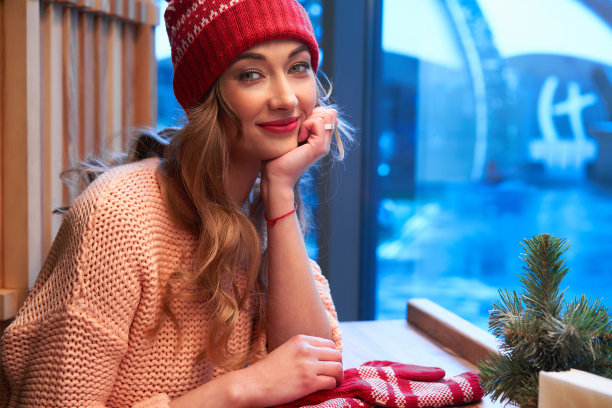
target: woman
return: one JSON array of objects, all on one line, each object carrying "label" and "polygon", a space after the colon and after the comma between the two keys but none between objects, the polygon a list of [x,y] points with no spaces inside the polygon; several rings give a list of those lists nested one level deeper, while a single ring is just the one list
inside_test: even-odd
[{"label": "woman", "polygon": [[346,126],[328,106],[315,77],[319,50],[305,10],[294,0],[205,0],[195,1],[175,0],[169,3],[165,17],[173,54],[175,94],[188,115],[186,126],[153,149],[162,156],[138,161],[104,172],[72,203],[36,283],[14,323],[5,331],[2,341],[3,381],[0,377],[0,406],[264,407],[286,403],[321,389],[331,389],[342,381],[340,333],[328,286],[317,265],[308,259],[298,215],[302,209],[296,185],[303,172],[329,152],[336,126],[346,135]]}]

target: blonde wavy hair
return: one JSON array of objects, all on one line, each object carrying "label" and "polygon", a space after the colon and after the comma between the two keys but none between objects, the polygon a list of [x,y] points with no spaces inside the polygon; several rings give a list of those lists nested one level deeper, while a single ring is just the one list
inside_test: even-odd
[{"label": "blonde wavy hair", "polygon": [[[249,296],[254,299],[253,311],[257,322],[255,328],[257,334],[266,330],[267,256],[264,207],[259,191],[259,179],[255,184],[248,203],[243,207],[236,205],[229,196],[226,177],[228,173],[230,145],[223,127],[223,114],[239,126],[239,122],[225,97],[218,79],[202,103],[186,113],[189,119],[183,127],[166,129],[158,133],[143,131],[134,139],[133,146],[128,153],[113,156],[110,160],[89,159],[80,166],[81,179],[87,184],[110,167],[151,157],[160,157],[158,172],[162,194],[175,223],[197,237],[197,246],[190,268],[178,272],[169,279],[161,299],[161,312],[159,318],[149,332],[151,336],[157,335],[169,318],[174,324],[179,334],[178,348],[182,339],[181,328],[171,306],[174,299],[194,296],[212,310],[212,322],[204,349],[199,354],[199,358],[207,357],[219,366],[228,369],[238,368],[255,360],[253,348],[246,356],[233,355],[228,347],[228,341],[237,323],[240,311],[244,310]],[[339,116],[337,128],[332,146],[332,157],[341,160],[344,155],[343,138],[345,143],[352,141],[353,128]],[[316,106],[330,107],[331,83],[323,76],[329,86],[325,87],[316,76],[317,97]],[[306,218],[298,182],[294,189],[300,223],[305,232]],[[246,269],[246,286],[240,291],[233,278],[240,268]]]}]

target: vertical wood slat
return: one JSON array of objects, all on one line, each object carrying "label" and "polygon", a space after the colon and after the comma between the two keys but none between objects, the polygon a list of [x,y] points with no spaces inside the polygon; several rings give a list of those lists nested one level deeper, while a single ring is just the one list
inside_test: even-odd
[{"label": "vertical wood slat", "polygon": [[[123,95],[123,99],[122,103],[124,110],[122,127],[126,129],[134,126],[134,106],[137,102],[134,98],[138,98],[142,96],[134,94],[135,72],[135,58],[136,32],[136,28],[134,24],[125,24],[123,34],[123,67],[122,71]],[[127,143],[126,136],[123,140],[124,145]]]},{"label": "vertical wood slat", "polygon": [[64,162],[62,153],[64,143],[63,136],[64,120],[63,108],[62,45],[62,16],[64,8],[61,4],[51,3],[43,3],[42,19],[43,57],[42,65],[44,94],[42,102],[44,115],[43,138],[43,189],[44,193],[43,200],[42,216],[44,229],[43,242],[43,252],[47,253],[61,223],[61,217],[53,213],[53,209],[63,204],[63,188],[59,175],[63,169]]},{"label": "vertical wood slat", "polygon": [[4,201],[3,215],[4,231],[4,242],[5,288],[28,288],[29,277],[34,277],[42,259],[41,223],[41,176],[40,159],[41,155],[40,124],[40,30],[39,3],[35,0],[15,1],[4,2],[5,20],[4,44],[5,55],[4,100],[12,102],[4,105],[3,175]]},{"label": "vertical wood slat", "polygon": [[79,71],[78,75],[79,93],[79,104],[80,108],[79,115],[79,157],[83,159],[86,154],[94,151],[96,145],[95,140],[96,131],[95,122],[96,99],[95,60],[94,56],[95,32],[94,15],[90,13],[81,13],[79,17]]},{"label": "vertical wood slat", "polygon": [[[3,108],[4,86],[3,82],[4,74],[3,68],[5,62],[2,44],[0,44],[0,160],[3,156],[3,123],[4,125],[3,116]],[[3,239],[4,232],[3,223],[3,203],[4,199],[3,190],[3,166],[0,164],[0,259],[4,259],[3,252],[4,248]],[[0,34],[4,37],[4,0],[0,0]],[[0,288],[4,288],[4,262],[0,261]]]},{"label": "vertical wood slat", "polygon": [[95,43],[94,58],[94,136],[94,148],[96,153],[100,153],[100,148],[107,148],[106,140],[108,132],[108,88],[108,28],[109,24],[107,16],[98,15],[94,17],[94,39]]},{"label": "vertical wood slat", "polygon": [[[154,123],[157,113],[157,72],[153,69],[140,69],[134,79],[134,95],[138,98],[138,102],[134,107],[134,126],[149,126]],[[137,25],[136,32],[136,48],[134,57],[137,62],[139,67],[156,67],[154,39],[154,26],[143,25]]]},{"label": "vertical wood slat", "polygon": [[0,303],[0,320],[12,316],[23,299],[27,289],[37,275],[43,259],[41,207],[42,189],[40,160],[41,154],[40,55],[40,6],[38,0],[3,1],[3,28],[1,42],[4,50],[2,61],[2,101],[2,161],[2,252],[3,290]]},{"label": "vertical wood slat", "polygon": [[[75,161],[79,154],[79,135],[80,123],[79,92],[78,88],[79,84],[79,13],[77,9],[73,8],[69,8],[64,12],[63,21],[63,99],[64,103],[63,112],[63,121],[64,125],[63,134],[63,161],[62,165],[64,169],[68,168],[75,165]],[[63,189],[63,205],[73,201],[78,191],[75,186],[79,180],[73,175],[70,178],[70,186],[64,184]]]},{"label": "vertical wood slat", "polygon": [[0,159],[0,321],[14,316],[28,289],[32,286],[61,221],[61,216],[51,215],[51,209],[74,199],[74,195],[64,186],[59,177],[61,171],[73,164],[72,160],[102,148],[125,149],[125,139],[112,137],[131,125],[154,126],[156,113],[156,63],[154,53],[154,26],[158,20],[158,9],[155,0],[0,0]]},{"label": "vertical wood slat", "polygon": [[107,148],[111,151],[119,151],[123,150],[121,133],[120,134],[123,119],[122,116],[122,58],[123,54],[122,49],[122,38],[123,23],[116,20],[109,21],[108,40],[108,57],[107,61],[108,83],[108,96],[107,100],[108,106],[108,132],[106,133],[107,141]]}]

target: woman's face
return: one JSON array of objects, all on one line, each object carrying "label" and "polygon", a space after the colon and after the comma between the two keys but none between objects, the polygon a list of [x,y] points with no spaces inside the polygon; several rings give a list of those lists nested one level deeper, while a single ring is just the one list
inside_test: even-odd
[{"label": "woman's face", "polygon": [[224,123],[231,141],[231,155],[233,159],[248,160],[268,160],[276,158],[297,147],[300,126],[314,108],[316,99],[316,85],[309,52],[306,46],[295,40],[277,40],[256,45],[239,56],[220,78],[222,89],[241,126],[241,133],[233,121],[226,118]]}]

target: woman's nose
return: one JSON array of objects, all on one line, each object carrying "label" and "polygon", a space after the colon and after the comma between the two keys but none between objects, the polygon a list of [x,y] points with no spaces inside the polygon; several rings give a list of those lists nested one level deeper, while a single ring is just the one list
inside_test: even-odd
[{"label": "woman's nose", "polygon": [[273,83],[271,89],[270,106],[272,109],[291,110],[295,108],[298,102],[297,95],[287,77],[278,77]]}]

